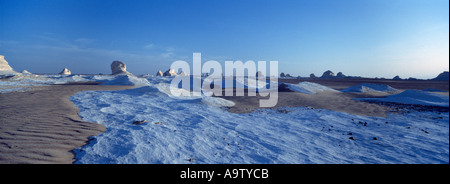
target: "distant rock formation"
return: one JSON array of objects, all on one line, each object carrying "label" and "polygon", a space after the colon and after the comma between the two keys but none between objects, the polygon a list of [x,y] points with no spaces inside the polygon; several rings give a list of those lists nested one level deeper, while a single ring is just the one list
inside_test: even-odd
[{"label": "distant rock formation", "polygon": [[392,80],[403,80],[398,76],[399,75],[395,76]]},{"label": "distant rock formation", "polygon": [[326,71],[325,71],[321,77],[322,78],[331,78],[335,77],[335,75],[332,71],[328,70]]},{"label": "distant rock formation", "polygon": [[26,70],[24,70],[20,73],[24,74],[28,74],[28,75],[32,74],[32,73]]},{"label": "distant rock formation", "polygon": [[0,55],[0,71],[9,71],[13,70],[12,67],[11,68],[6,60],[5,60],[3,55]]},{"label": "distant rock formation", "polygon": [[284,75],[287,77],[293,77],[289,74]]},{"label": "distant rock formation", "polygon": [[256,77],[262,77],[262,78],[266,76],[260,71],[259,70],[256,74]]},{"label": "distant rock formation", "polygon": [[159,70],[156,75],[157,76],[163,76],[163,74],[161,70]]},{"label": "distant rock formation", "polygon": [[315,74],[313,73],[311,73],[310,76],[310,78],[316,78]]},{"label": "distant rock formation", "polygon": [[186,73],[183,71],[182,71],[177,75],[180,76],[188,76],[187,73]]},{"label": "distant rock formation", "polygon": [[449,71],[444,71],[444,72],[440,74],[435,78],[434,78],[430,80],[445,81],[449,81]]},{"label": "distant rock formation", "polygon": [[6,60],[5,60],[3,55],[0,55],[0,75],[15,75],[19,73],[15,71],[10,66]]},{"label": "distant rock formation", "polygon": [[69,69],[65,68],[58,74],[65,75],[71,75],[71,71]]},{"label": "distant rock formation", "polygon": [[164,72],[163,76],[177,76],[177,74],[174,69],[170,69],[168,70],[165,72]]},{"label": "distant rock formation", "polygon": [[286,77],[285,73],[281,72],[280,77]]},{"label": "distant rock formation", "polygon": [[126,72],[126,64],[120,61],[113,61],[113,63],[111,65],[111,70],[113,75],[130,75],[131,73],[130,74],[127,70]]},{"label": "distant rock formation", "polygon": [[336,77],[341,78],[343,78],[348,77],[341,72],[338,72],[336,76]]}]

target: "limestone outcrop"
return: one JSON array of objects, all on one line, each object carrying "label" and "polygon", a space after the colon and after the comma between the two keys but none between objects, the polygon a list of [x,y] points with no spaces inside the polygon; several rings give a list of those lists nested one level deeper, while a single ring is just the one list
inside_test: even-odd
[{"label": "limestone outcrop", "polygon": [[113,61],[113,64],[112,62],[111,67],[112,75],[128,75],[132,73],[129,73],[126,69],[126,64],[120,61]]},{"label": "limestone outcrop", "polygon": [[65,68],[58,74],[65,75],[71,75],[71,71],[69,69]]}]

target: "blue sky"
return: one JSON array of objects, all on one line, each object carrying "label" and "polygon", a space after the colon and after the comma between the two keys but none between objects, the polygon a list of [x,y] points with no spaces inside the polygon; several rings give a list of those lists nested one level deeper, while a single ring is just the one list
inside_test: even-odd
[{"label": "blue sky", "polygon": [[230,0],[226,1],[212,0],[164,0],[127,1],[111,0],[0,0],[0,52],[15,70],[20,71],[26,69],[34,73],[56,73],[66,66],[74,73],[110,73],[110,63],[115,60],[120,60],[125,62],[129,71],[136,74],[154,74],[159,70],[166,70],[174,60],[192,61],[192,52],[202,52],[202,61],[215,60],[222,62],[229,60],[279,61],[279,71],[293,75],[308,76],[311,72],[320,75],[326,70],[357,76],[390,78],[396,75],[403,77],[430,78],[449,68],[449,0],[284,0]]}]

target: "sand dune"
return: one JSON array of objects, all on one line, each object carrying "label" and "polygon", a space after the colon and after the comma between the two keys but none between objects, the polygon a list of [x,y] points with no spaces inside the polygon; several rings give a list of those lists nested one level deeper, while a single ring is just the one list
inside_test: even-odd
[{"label": "sand dune", "polygon": [[117,90],[131,88],[131,86],[110,86],[79,84],[71,85],[56,85],[41,87],[34,87],[32,91],[23,92],[7,93],[0,95],[0,163],[71,163],[75,161],[72,150],[86,144],[90,136],[97,135],[105,131],[103,125],[92,123],[82,121],[78,116],[78,109],[67,98],[73,95],[80,91],[87,90]]}]

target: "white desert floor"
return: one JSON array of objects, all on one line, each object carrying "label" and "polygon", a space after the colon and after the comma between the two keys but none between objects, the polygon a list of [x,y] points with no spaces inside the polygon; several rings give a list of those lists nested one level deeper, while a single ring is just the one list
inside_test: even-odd
[{"label": "white desert floor", "polygon": [[[137,85],[137,88],[119,91],[84,91],[68,98],[80,109],[79,116],[85,121],[103,124],[107,132],[91,138],[91,142],[75,151],[77,163],[227,163],[378,163],[449,163],[449,112],[420,111],[405,109],[387,113],[386,117],[376,117],[356,115],[349,113],[303,107],[289,107],[273,109],[259,109],[249,113],[229,113],[224,106],[232,106],[233,102],[214,97],[176,98],[167,93],[171,78],[155,77],[142,78],[123,76],[68,76],[60,78],[54,77],[47,80],[34,80],[47,82],[30,82],[22,86],[20,80],[3,82],[3,92],[11,92],[13,88],[22,88],[36,83],[46,85],[59,82],[94,81],[120,85]],[[448,96],[438,95],[437,97],[428,92],[409,92],[403,95],[398,94],[403,103],[405,99],[411,103],[429,101],[440,106],[448,107]],[[305,83],[291,86],[294,91],[310,93],[326,90],[332,90],[314,83]],[[387,96],[384,102],[398,98]],[[145,121],[142,125],[135,125],[134,121]]]}]

